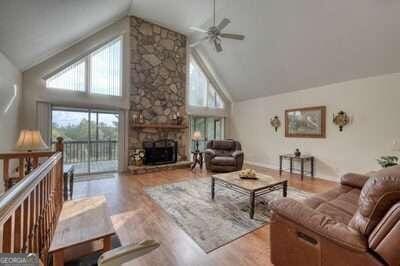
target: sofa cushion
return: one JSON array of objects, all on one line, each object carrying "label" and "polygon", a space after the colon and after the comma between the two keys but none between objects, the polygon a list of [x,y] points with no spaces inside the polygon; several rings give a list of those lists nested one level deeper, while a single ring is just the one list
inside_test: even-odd
[{"label": "sofa cushion", "polygon": [[329,216],[335,220],[344,224],[348,224],[356,211],[358,207],[358,201],[360,193],[360,190],[347,186],[342,185],[323,193],[318,194],[305,200],[304,203],[311,208],[312,208],[325,215]]},{"label": "sofa cushion", "polygon": [[236,165],[236,161],[234,157],[222,156],[216,156],[218,157],[214,157],[211,161],[212,164],[222,166],[231,166]]},{"label": "sofa cushion", "polygon": [[356,213],[352,219],[349,225],[357,230],[362,234],[368,237],[372,231],[392,206],[398,202],[400,202],[400,168],[395,166],[395,169],[385,169],[376,173],[377,177],[370,178],[365,184],[361,192],[359,202],[359,207]]}]

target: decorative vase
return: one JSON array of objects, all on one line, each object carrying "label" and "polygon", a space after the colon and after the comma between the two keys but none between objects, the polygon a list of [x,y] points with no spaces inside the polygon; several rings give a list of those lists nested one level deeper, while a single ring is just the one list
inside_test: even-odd
[{"label": "decorative vase", "polygon": [[134,160],[134,162],[133,162],[135,166],[142,166],[143,164],[143,160]]},{"label": "decorative vase", "polygon": [[301,153],[299,149],[296,149],[294,153],[294,154],[296,157],[300,157],[301,155]]}]

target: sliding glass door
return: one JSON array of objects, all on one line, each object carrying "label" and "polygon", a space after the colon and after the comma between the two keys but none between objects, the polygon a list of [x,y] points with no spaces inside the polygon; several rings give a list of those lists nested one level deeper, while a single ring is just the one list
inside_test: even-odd
[{"label": "sliding glass door", "polygon": [[68,108],[54,107],[52,110],[52,141],[55,142],[57,137],[62,136],[64,139],[64,163],[74,165],[76,174],[87,174],[105,172],[112,172],[118,170],[118,140],[119,118],[118,113],[97,110],[81,109],[72,109]]},{"label": "sliding glass door", "polygon": [[[208,140],[212,140],[216,139],[217,140],[224,139],[224,118],[216,117],[205,117],[192,116],[190,119],[190,131],[192,136],[195,131],[199,131],[201,134],[201,139],[199,142],[199,148],[202,152],[206,148],[206,144]],[[192,141],[192,150],[195,150],[195,141]]]}]

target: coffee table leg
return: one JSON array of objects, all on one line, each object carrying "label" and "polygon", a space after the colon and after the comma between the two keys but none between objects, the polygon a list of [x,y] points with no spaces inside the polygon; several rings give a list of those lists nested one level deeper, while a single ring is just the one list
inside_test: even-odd
[{"label": "coffee table leg", "polygon": [[212,177],[211,180],[211,198],[214,199],[215,195],[215,178]]},{"label": "coffee table leg", "polygon": [[250,197],[250,211],[249,213],[250,219],[253,219],[254,215],[255,207],[255,193],[253,192],[251,192]]},{"label": "coffee table leg", "polygon": [[284,182],[283,185],[283,197],[287,197],[287,182]]}]

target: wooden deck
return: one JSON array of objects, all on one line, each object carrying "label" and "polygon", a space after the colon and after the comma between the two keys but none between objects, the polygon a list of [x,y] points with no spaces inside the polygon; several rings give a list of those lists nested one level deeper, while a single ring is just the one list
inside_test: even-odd
[{"label": "wooden deck", "polygon": [[[98,173],[107,172],[118,171],[118,161],[116,160],[111,160],[107,161],[94,161],[90,163],[91,171],[91,173]],[[86,162],[79,162],[81,163],[77,163],[65,164],[68,165],[73,165],[74,167],[75,174],[87,174],[88,172],[88,163]]]},{"label": "wooden deck", "polygon": [[[140,175],[119,175],[115,178],[101,179],[76,183],[74,198],[98,195],[105,195],[109,209],[112,215],[113,225],[123,245],[141,241],[145,239],[153,239],[161,243],[160,248],[145,256],[133,262],[128,263],[125,265],[144,265],[153,266],[160,265],[167,266],[220,265],[224,266],[239,265],[270,265],[269,225],[267,225],[233,242],[207,254],[155,203],[142,191],[145,187],[205,177],[212,175],[204,170],[197,169],[193,173],[187,168]],[[290,175],[285,172],[284,176],[289,179],[289,185],[306,191],[315,192],[325,191],[335,185],[335,183],[316,178],[314,179],[306,178],[301,183],[299,175]],[[263,170],[265,174],[278,176],[278,171],[270,170]]]}]

